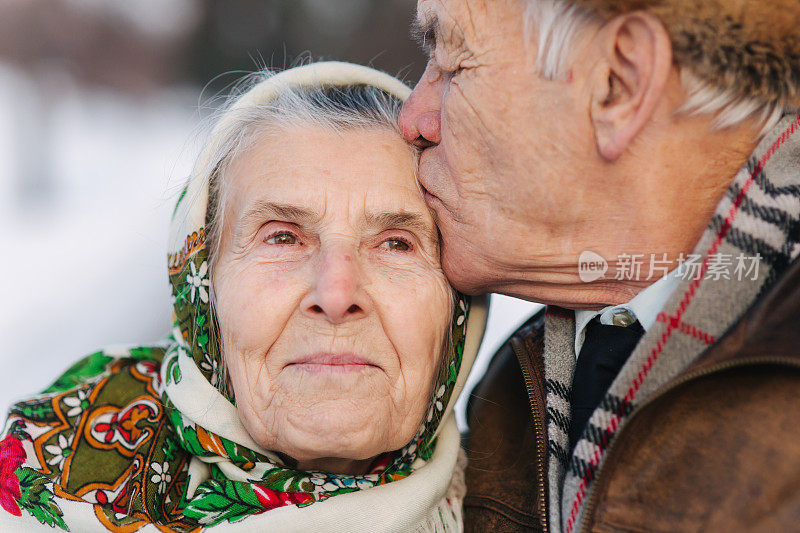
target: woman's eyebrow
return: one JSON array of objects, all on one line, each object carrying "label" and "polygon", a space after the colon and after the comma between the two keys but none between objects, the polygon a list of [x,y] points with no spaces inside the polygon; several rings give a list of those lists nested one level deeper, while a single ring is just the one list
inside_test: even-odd
[{"label": "woman's eyebrow", "polygon": [[434,241],[438,238],[433,225],[426,222],[422,215],[416,213],[405,211],[398,211],[394,212],[366,213],[366,223],[368,227],[377,229],[381,231],[389,229],[405,229],[420,234],[424,237]]},{"label": "woman's eyebrow", "polygon": [[260,223],[266,220],[276,219],[300,224],[313,222],[320,219],[320,215],[311,209],[290,204],[262,201],[258,201],[251,206],[240,219],[238,224],[239,228],[243,228],[253,223]]}]

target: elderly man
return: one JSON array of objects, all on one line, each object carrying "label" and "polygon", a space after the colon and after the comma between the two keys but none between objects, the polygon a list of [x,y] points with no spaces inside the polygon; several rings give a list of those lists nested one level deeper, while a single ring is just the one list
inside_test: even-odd
[{"label": "elderly man", "polygon": [[522,327],[494,359],[470,406],[465,521],[471,530],[658,531],[794,530],[800,521],[800,213],[800,1],[791,0],[419,0],[418,27],[430,60],[400,119],[405,137],[422,148],[419,177],[441,229],[443,266],[454,285],[467,293],[498,292],[548,304],[547,311]]}]

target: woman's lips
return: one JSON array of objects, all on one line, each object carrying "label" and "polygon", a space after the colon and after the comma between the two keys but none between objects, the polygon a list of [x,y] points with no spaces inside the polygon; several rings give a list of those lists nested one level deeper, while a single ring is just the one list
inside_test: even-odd
[{"label": "woman's lips", "polygon": [[286,367],[294,367],[308,371],[315,372],[335,372],[340,373],[360,371],[370,367],[379,369],[380,367],[374,363],[362,357],[352,354],[338,354],[323,353],[304,356],[295,361],[290,362]]}]

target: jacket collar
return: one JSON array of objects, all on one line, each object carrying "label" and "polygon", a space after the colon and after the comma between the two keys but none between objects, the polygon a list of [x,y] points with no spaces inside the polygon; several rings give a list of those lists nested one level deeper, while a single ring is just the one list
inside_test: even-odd
[{"label": "jacket collar", "polygon": [[[800,142],[800,116],[788,115],[762,140],[721,201],[695,251],[700,267],[696,276],[682,281],[659,314],[655,324],[642,339],[596,411],[571,457],[566,456],[566,434],[563,427],[570,415],[568,399],[558,392],[568,391],[574,367],[574,314],[553,309],[548,315],[545,344],[545,369],[548,409],[559,415],[548,418],[548,433],[552,458],[550,462],[550,520],[570,533],[580,524],[584,502],[609,445],[634,409],[659,389],[696,364],[730,331],[735,334],[727,357],[738,357],[735,345],[757,336],[764,325],[748,320],[734,327],[757,304],[755,315],[780,325],[787,321],[784,312],[775,314],[775,309],[792,311],[792,304],[779,294],[761,299],[784,276],[797,280],[795,269],[788,270],[800,253]],[[735,266],[739,257],[756,260],[757,269],[726,277],[711,275],[713,266],[721,261],[731,261]]]}]

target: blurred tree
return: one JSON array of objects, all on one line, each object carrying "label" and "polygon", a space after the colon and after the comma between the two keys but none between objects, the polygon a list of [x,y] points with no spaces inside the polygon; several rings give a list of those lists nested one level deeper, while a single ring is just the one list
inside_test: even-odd
[{"label": "blurred tree", "polygon": [[[306,57],[346,60],[371,65],[414,82],[424,69],[423,57],[409,36],[409,26],[415,7],[413,0],[127,0],[1,0],[0,5],[0,57],[35,74],[44,70],[68,72],[78,83],[109,87],[123,92],[142,94],[166,84],[188,82],[203,85],[220,74],[240,70],[249,72],[262,67],[285,68]],[[223,79],[211,84],[210,90],[222,88],[232,79]]]},{"label": "blurred tree", "polygon": [[92,1],[60,0],[3,0],[0,4],[0,57],[36,75],[48,75],[48,71],[65,72],[82,84],[105,86],[124,92],[141,94],[167,83],[185,79],[185,73],[181,71],[184,51],[199,15],[198,4],[193,0],[96,0]]},{"label": "blurred tree", "polygon": [[[202,0],[202,18],[195,35],[195,43],[190,46],[190,75],[197,83],[205,83],[223,73],[241,70],[249,72],[261,67],[285,68],[305,57],[345,60],[371,65],[414,82],[424,69],[424,58],[408,34],[416,3],[409,0],[236,0]],[[209,91],[216,92],[232,81],[231,77],[224,76],[209,85]]]}]

